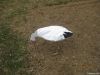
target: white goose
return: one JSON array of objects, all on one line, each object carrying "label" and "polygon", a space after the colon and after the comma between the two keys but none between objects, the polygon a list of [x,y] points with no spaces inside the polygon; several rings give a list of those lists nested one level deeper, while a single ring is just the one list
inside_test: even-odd
[{"label": "white goose", "polygon": [[49,26],[37,29],[34,33],[31,34],[30,40],[34,42],[36,39],[36,37],[38,37],[42,38],[46,40],[53,41],[59,41],[64,40],[64,39],[69,37],[73,35],[73,33],[66,28],[62,26],[58,26],[54,25],[55,26]]}]

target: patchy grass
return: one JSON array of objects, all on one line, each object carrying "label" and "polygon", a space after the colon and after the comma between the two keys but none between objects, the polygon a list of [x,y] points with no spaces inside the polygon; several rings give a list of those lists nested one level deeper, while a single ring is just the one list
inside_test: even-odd
[{"label": "patchy grass", "polygon": [[[4,8],[11,9],[8,7],[14,8],[19,7],[20,8],[25,7],[29,9],[31,8],[35,8],[43,6],[50,6],[57,5],[66,4],[70,2],[83,1],[85,0],[15,0],[17,1],[9,0],[0,0],[0,9]],[[16,6],[15,7],[15,5],[16,5]]]},{"label": "patchy grass", "polygon": [[7,75],[14,75],[15,72],[19,70],[18,69],[22,67],[24,63],[22,62],[24,62],[23,58],[24,60],[25,50],[25,43],[26,45],[25,40],[21,39],[20,38],[20,37],[15,34],[17,33],[12,32],[12,31],[6,22],[5,24],[4,24],[0,24],[0,69],[2,69],[2,73],[0,74],[5,73],[7,73]]},{"label": "patchy grass", "polygon": [[[0,9],[2,10],[0,14],[1,14],[0,21],[0,74],[3,75],[16,75],[14,74],[20,70],[18,69],[20,69],[24,67],[24,61],[25,57],[24,57],[26,53],[26,41],[23,37],[22,39],[21,36],[17,35],[17,32],[14,32],[12,28],[11,29],[10,25],[12,22],[14,17],[19,17],[19,18],[23,16],[24,14],[25,16],[25,11],[23,5],[20,5],[20,7],[16,6],[12,7],[9,5],[13,3],[9,3],[12,1],[10,0],[0,0],[0,7],[1,5]],[[13,10],[10,10],[11,9]]]},{"label": "patchy grass", "polygon": [[71,0],[46,0],[44,1],[42,0],[42,3],[46,6],[59,5],[64,4],[68,4],[66,3],[73,1]]},{"label": "patchy grass", "polygon": [[[21,37],[21,35],[18,34],[18,32],[15,32],[13,31],[13,27],[10,26],[12,25],[13,22],[14,27],[18,28],[18,26],[21,26],[19,27],[20,28],[20,27],[24,27],[24,25],[26,20],[25,20],[25,17],[28,11],[28,10],[35,10],[33,8],[40,8],[44,6],[62,5],[61,4],[66,4],[70,2],[80,1],[80,0],[0,0],[0,75],[17,75],[18,72],[23,69],[26,69],[24,71],[23,70],[21,75],[30,75],[31,73],[30,71],[31,69],[30,68],[32,68],[34,70],[34,72],[36,72],[36,73],[34,73],[34,75],[39,72],[37,72],[39,67],[41,68],[40,66],[41,66],[41,63],[42,63],[42,65],[44,64],[45,65],[44,62],[48,64],[46,64],[47,65],[46,67],[48,68],[48,69],[45,70],[46,73],[46,70],[48,70],[49,72],[53,72],[48,70],[50,66],[51,68],[50,70],[52,69],[53,66],[56,64],[54,63],[54,65],[51,66],[52,63],[54,62],[48,58],[46,57],[47,61],[49,60],[51,62],[51,64],[49,62],[45,62],[44,59],[43,60],[41,60],[43,58],[41,57],[42,55],[40,56],[41,53],[43,52],[41,49],[42,49],[42,47],[40,47],[41,48],[40,50],[41,50],[39,54],[39,57],[36,56],[36,57],[33,58],[30,58],[31,60],[30,61],[32,61],[31,64],[29,64],[29,63],[25,64],[27,62],[28,62],[27,59],[25,57],[26,54],[29,54],[25,52],[28,52],[26,51],[28,49],[26,47],[27,46],[27,42],[25,37]],[[54,46],[54,48],[52,48],[52,45],[50,44],[50,49],[52,49],[49,51],[49,46],[47,45],[44,46],[45,48],[43,48],[44,51],[44,55],[47,54],[47,56],[49,56],[51,59],[56,57],[51,57],[51,56],[49,56],[49,53],[51,53],[52,54],[54,52],[54,48],[56,49],[57,46]],[[77,12],[75,12],[73,13],[73,11],[70,13],[68,12],[69,15],[72,16],[76,17],[77,15],[76,16],[74,14],[78,14],[79,15]],[[55,16],[57,13],[54,14],[54,13],[49,14],[49,16],[51,16],[51,19],[52,19],[52,16],[51,15],[54,15],[55,18],[54,19],[56,19],[58,21],[58,19],[56,19],[57,18],[57,16]],[[69,46],[66,47],[63,47],[67,49],[71,49],[69,47],[71,47],[74,48],[74,46],[72,47],[72,44],[70,44],[70,42],[69,42]],[[77,27],[77,26],[75,26],[75,24],[72,25],[73,28],[73,30],[74,28],[77,27],[76,30],[77,30],[81,28],[81,26],[79,25],[80,28]],[[61,15],[61,17],[62,17],[62,15],[65,16],[65,15],[68,15],[64,13]],[[40,15],[41,12],[35,12]],[[60,18],[59,16],[60,16],[60,14],[58,13],[58,18]],[[17,19],[17,24],[14,22]],[[29,66],[28,69],[24,67]],[[48,50],[45,50],[46,46]],[[33,56],[33,54],[29,56],[32,57]],[[71,19],[70,19],[71,17],[69,17],[70,20],[69,22],[71,21]],[[81,35],[81,30],[78,31],[80,32]],[[78,46],[81,49],[80,47],[82,46],[83,47],[83,44],[80,47]],[[64,68],[65,72],[67,71]],[[69,64],[70,62],[69,63],[68,62],[65,62]],[[74,42],[75,40],[71,41]],[[45,68],[45,66],[42,66],[43,67]],[[50,11],[48,11],[48,14]],[[39,16],[39,18],[42,16]],[[73,20],[73,17],[72,17],[72,20]],[[32,66],[29,66],[29,65],[32,65]],[[61,69],[61,71],[64,71]],[[67,10],[65,9],[64,11]],[[31,20],[29,19],[28,21]],[[54,8],[53,10],[55,10]],[[44,10],[42,10],[43,12]],[[82,21],[82,23],[84,22]],[[57,57],[59,59],[59,57]],[[41,61],[43,61],[43,63]],[[42,75],[44,75],[43,73]],[[48,75],[47,73],[46,75]],[[71,9],[74,10],[74,9]],[[58,12],[58,9],[57,12]],[[48,15],[47,18],[48,18]],[[21,25],[20,25],[21,22]],[[50,19],[50,17],[49,18]],[[74,23],[73,21],[72,21]],[[59,65],[59,64],[57,66]],[[48,66],[49,65],[49,67]],[[67,68],[67,66],[66,67]],[[56,70],[56,68],[55,69]]]}]

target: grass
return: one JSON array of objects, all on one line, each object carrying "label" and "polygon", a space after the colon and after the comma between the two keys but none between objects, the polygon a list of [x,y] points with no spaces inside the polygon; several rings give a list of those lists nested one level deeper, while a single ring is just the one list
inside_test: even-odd
[{"label": "grass", "polygon": [[[24,60],[25,58],[24,57],[26,53],[26,39],[21,37],[21,36],[16,33],[18,32],[14,32],[12,28],[10,26],[14,20],[13,19],[13,18],[20,19],[18,18],[22,18],[24,19],[27,13],[28,9],[37,8],[37,7],[46,6],[50,6],[57,5],[66,4],[70,2],[75,1],[73,0],[0,0],[0,14],[2,18],[0,18],[0,68],[1,72],[0,70],[0,75],[15,75],[17,71],[18,72],[21,68],[25,67],[25,63],[24,65],[25,60]],[[25,20],[19,20],[19,22],[23,21]],[[77,1],[78,1],[80,0],[75,0]]]},{"label": "grass", "polygon": [[46,0],[42,2],[46,2],[42,4],[45,4],[47,6],[57,5],[66,4],[69,2],[73,1],[71,0]]},{"label": "grass", "polygon": [[0,59],[1,63],[0,61],[0,68],[4,70],[2,71],[5,72],[5,68],[7,70],[8,74],[8,75],[12,75],[17,71],[19,71],[17,70],[23,66],[23,57],[25,53],[25,41],[24,40],[19,38],[16,34],[17,33],[12,32],[9,26],[6,26],[9,24],[6,23],[1,25],[0,26],[0,51],[1,49]]},{"label": "grass", "polygon": [[[12,23],[13,19],[13,17],[20,17],[18,16],[23,17],[21,16],[25,15],[25,11],[23,10],[24,8],[22,5],[21,8],[17,7],[11,7],[7,9],[7,6],[5,6],[6,3],[9,7],[9,2],[11,5],[10,1],[12,0],[7,1],[5,0],[0,0],[0,5],[2,10],[1,13],[2,11],[1,16],[3,18],[0,18],[1,19],[0,22],[0,74],[3,75],[7,74],[8,75],[15,75],[15,73],[19,71],[19,69],[23,67],[24,65],[24,59],[25,59],[24,57],[26,53],[26,41],[23,37],[22,39],[18,34],[17,36],[17,32],[15,32],[11,29],[10,24]],[[8,12],[3,12],[4,8],[3,10],[4,7],[7,11]],[[10,8],[14,9],[9,11]]]}]

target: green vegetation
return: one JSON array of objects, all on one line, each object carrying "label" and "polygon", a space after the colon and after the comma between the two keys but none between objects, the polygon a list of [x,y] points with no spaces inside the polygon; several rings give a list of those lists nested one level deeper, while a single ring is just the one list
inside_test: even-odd
[{"label": "green vegetation", "polygon": [[[14,21],[13,18],[19,19],[18,21],[20,22],[22,21],[23,23],[26,14],[27,14],[28,9],[36,8],[38,7],[45,6],[49,6],[56,5],[65,4],[69,2],[74,1],[74,0],[0,0],[0,68],[1,72],[0,70],[0,75],[6,75],[4,74],[11,75],[15,75],[15,73],[19,71],[19,69],[24,67],[24,59],[25,59],[24,57],[26,53],[26,39],[21,37],[21,36],[16,33],[18,32],[14,32],[12,28],[11,29],[10,24]],[[23,18],[23,20],[21,20],[18,18]],[[76,0],[77,1],[79,0]]]},{"label": "green vegetation", "polygon": [[[18,6],[12,7],[9,5],[11,4],[10,1],[12,0],[0,0],[0,6],[2,7],[0,7],[2,11],[1,10],[0,16],[1,14],[0,21],[0,74],[3,75],[7,74],[8,75],[15,75],[15,73],[19,71],[20,68],[24,67],[24,61],[25,57],[24,57],[26,53],[26,41],[25,39],[20,37],[17,33],[18,32],[14,32],[10,26],[10,24],[14,21],[13,18],[13,17],[17,17],[18,18],[23,17],[24,14],[25,16],[25,10],[23,10],[24,8],[22,5],[21,8],[17,7]],[[8,10],[11,8],[13,10]],[[5,11],[7,12],[4,12]]]},{"label": "green vegetation", "polygon": [[64,4],[68,4],[66,3],[73,1],[71,0],[44,0],[46,1],[41,0],[45,3],[42,4],[45,4],[47,6],[57,5]]},{"label": "green vegetation", "polygon": [[5,69],[9,70],[8,71],[8,75],[13,75],[15,71],[19,71],[17,70],[23,66],[23,61],[24,57],[23,57],[25,54],[25,45],[26,43],[24,42],[26,41],[20,38],[18,38],[20,37],[15,34],[17,33],[12,32],[12,31],[9,26],[6,26],[9,24],[6,23],[1,25],[0,26],[0,62],[1,60],[0,64],[0,68]]}]

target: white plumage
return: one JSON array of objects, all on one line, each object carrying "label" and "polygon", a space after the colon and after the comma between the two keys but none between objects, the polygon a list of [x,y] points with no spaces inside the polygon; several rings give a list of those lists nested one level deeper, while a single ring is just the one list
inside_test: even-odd
[{"label": "white plumage", "polygon": [[37,29],[33,34],[32,32],[30,39],[31,41],[35,41],[36,36],[37,37],[40,37],[46,40],[53,41],[57,41],[64,40],[66,38],[71,36],[72,34],[73,33],[66,28],[62,26],[47,26],[49,27],[45,27]]}]

